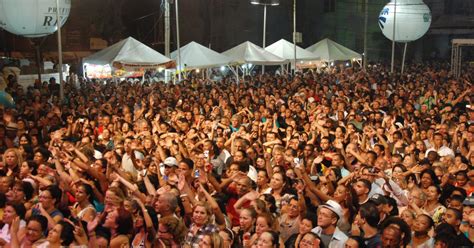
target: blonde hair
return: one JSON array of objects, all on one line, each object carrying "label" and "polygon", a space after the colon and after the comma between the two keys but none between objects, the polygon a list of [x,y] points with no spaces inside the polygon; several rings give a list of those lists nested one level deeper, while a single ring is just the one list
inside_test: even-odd
[{"label": "blonde hair", "polygon": [[122,189],[118,187],[110,187],[106,190],[111,192],[119,199],[115,199],[114,204],[115,205],[123,206],[123,202],[124,202],[126,197]]},{"label": "blonde hair", "polygon": [[6,157],[7,153],[13,152],[15,154],[16,162],[17,166],[20,166],[23,162],[23,157],[21,151],[17,148],[9,148],[4,152],[3,156],[3,160],[4,164],[6,161]]},{"label": "blonde hair", "polygon": [[211,208],[208,203],[202,202],[204,201],[200,201],[196,203],[195,204],[193,208],[193,214],[196,207],[203,207],[205,210],[208,216],[208,218],[206,222],[206,224],[211,223],[212,221],[213,212]]},{"label": "blonde hair", "polygon": [[209,236],[211,241],[211,244],[210,244],[212,248],[224,248],[224,243],[222,237],[217,233],[210,233],[203,236]]}]

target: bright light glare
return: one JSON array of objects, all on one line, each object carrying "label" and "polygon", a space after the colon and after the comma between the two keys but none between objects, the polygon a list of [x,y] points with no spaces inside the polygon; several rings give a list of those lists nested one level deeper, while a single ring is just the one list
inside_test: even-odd
[{"label": "bright light glare", "polygon": [[226,67],[225,69],[225,66],[221,66],[220,69],[222,72],[225,71]]}]

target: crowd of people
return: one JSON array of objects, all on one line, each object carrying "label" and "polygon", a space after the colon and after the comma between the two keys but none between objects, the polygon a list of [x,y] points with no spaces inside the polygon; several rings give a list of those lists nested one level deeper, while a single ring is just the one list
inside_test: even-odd
[{"label": "crowd of people", "polygon": [[15,99],[16,108],[0,108],[0,221],[0,247],[171,247],[234,248],[399,247],[474,247],[474,114],[471,70],[467,69],[460,78],[451,77],[446,64],[411,64],[404,75],[392,74],[382,64],[373,64],[367,69],[336,67],[323,71],[311,71],[288,75],[249,75],[236,82],[230,76],[216,82],[192,77],[176,84],[131,81],[115,82],[81,80],[80,84],[65,83],[65,99],[59,100],[57,85],[39,82],[25,90],[11,77],[6,90]]}]

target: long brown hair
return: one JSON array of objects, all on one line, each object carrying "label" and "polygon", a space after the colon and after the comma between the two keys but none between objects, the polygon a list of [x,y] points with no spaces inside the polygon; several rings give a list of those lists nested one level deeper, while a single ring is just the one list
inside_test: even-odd
[{"label": "long brown hair", "polygon": [[187,229],[183,222],[177,219],[176,217],[172,216],[165,216],[167,217],[160,218],[160,224],[166,226],[167,232],[171,234],[172,234],[174,240],[175,240],[177,244],[182,244],[185,239],[187,233]]}]

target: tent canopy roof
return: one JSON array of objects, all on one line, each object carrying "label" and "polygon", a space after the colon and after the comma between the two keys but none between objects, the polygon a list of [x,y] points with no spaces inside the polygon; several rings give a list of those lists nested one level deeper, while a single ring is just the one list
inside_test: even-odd
[{"label": "tent canopy roof", "polygon": [[[193,41],[182,47],[180,51],[181,55],[180,67],[183,68],[195,69],[202,68],[210,68],[229,64],[231,60],[229,57],[220,54]],[[170,55],[173,60],[177,61],[178,51],[176,50]]]},{"label": "tent canopy roof", "polygon": [[[265,50],[274,54],[282,58],[289,60],[293,60],[294,58],[294,44],[284,39],[282,39],[266,47]],[[301,61],[302,60],[318,60],[319,58],[317,55],[298,46],[296,46],[296,56],[297,60]]]},{"label": "tent canopy roof", "polygon": [[96,53],[84,58],[83,62],[86,63],[100,65],[104,65],[108,64],[112,65],[115,61],[123,64],[140,65],[157,65],[166,63],[171,61],[171,60],[158,52],[135,39],[131,37],[125,39]]},{"label": "tent canopy roof", "polygon": [[307,48],[306,50],[312,52],[316,55],[322,60],[327,61],[349,60],[356,59],[360,59],[363,57],[358,53],[335,42],[327,38],[326,38]]},{"label": "tent canopy roof", "polygon": [[242,64],[249,63],[257,65],[278,65],[286,63],[285,59],[273,54],[258,46],[248,41],[243,43],[222,53],[222,54],[227,56],[231,58],[233,63]]}]

